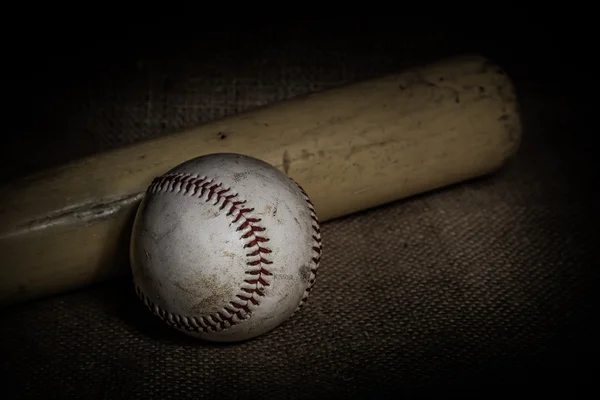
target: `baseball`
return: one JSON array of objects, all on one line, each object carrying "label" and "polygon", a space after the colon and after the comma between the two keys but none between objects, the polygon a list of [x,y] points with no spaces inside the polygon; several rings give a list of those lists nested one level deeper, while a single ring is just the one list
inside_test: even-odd
[{"label": "baseball", "polygon": [[229,342],[250,339],[274,329],[304,305],[314,285],[322,251],[320,229],[314,206],[303,189],[285,174],[266,162],[240,154],[210,154],[184,162],[162,176],[155,178],[148,188],[136,214],[131,240],[130,254],[132,274],[137,294],[150,311],[170,326],[189,335],[210,341]]}]

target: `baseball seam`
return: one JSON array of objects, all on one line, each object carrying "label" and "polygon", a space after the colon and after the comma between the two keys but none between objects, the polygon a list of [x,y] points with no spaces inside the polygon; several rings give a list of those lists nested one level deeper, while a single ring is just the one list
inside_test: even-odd
[{"label": "baseball seam", "polygon": [[311,259],[309,285],[305,290],[299,304],[293,314],[294,314],[304,307],[315,284],[322,252],[322,246],[320,226],[314,205],[305,191],[298,183],[292,180],[299,188],[308,206],[308,207],[312,221],[312,227],[313,231],[312,238],[314,243],[312,249],[314,253],[313,257]]},{"label": "baseball seam", "polygon": [[230,217],[233,224],[237,224],[236,231],[240,232],[240,238],[244,243],[244,248],[247,249],[246,276],[235,299],[224,306],[218,311],[211,314],[199,317],[184,316],[169,312],[156,304],[136,285],[136,293],[148,308],[168,325],[183,330],[193,332],[218,332],[228,328],[250,317],[253,310],[258,306],[266,288],[270,286],[272,274],[267,267],[273,262],[265,258],[271,251],[265,243],[270,240],[264,235],[265,228],[260,225],[261,219],[252,217],[253,208],[247,208],[245,200],[241,200],[236,193],[232,193],[230,188],[224,188],[221,183],[217,183],[207,177],[194,174],[174,173],[155,178],[146,193],[175,193],[203,199],[207,202],[213,200],[212,206],[218,206],[221,211],[229,207],[226,216]]}]

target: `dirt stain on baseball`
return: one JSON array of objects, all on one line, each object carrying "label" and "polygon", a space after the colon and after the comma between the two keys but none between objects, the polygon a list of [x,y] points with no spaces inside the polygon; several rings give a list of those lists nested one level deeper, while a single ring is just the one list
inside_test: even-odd
[{"label": "dirt stain on baseball", "polygon": [[162,241],[167,238],[172,234],[173,234],[176,229],[179,228],[179,222],[178,220],[170,226],[163,232],[162,232],[157,235],[153,235],[153,237],[152,238],[157,245]]},{"label": "dirt stain on baseball", "polygon": [[311,270],[310,265],[306,264],[300,266],[299,271],[298,271],[302,281],[305,282],[309,282],[311,274]]},{"label": "dirt stain on baseball", "polygon": [[223,305],[228,304],[230,300],[234,297],[236,289],[230,284],[219,283],[217,277],[211,277],[201,276],[187,284],[192,287],[191,290],[194,295],[194,300],[197,300],[191,308],[192,312],[202,314],[216,311],[221,309]]},{"label": "dirt stain on baseball", "polygon": [[244,180],[248,177],[248,172],[238,172],[233,174],[233,181],[237,183]]},{"label": "dirt stain on baseball", "polygon": [[196,292],[191,289],[187,287],[187,281],[183,281],[181,282],[174,282],[174,286],[175,286],[184,292],[195,296],[196,294]]}]

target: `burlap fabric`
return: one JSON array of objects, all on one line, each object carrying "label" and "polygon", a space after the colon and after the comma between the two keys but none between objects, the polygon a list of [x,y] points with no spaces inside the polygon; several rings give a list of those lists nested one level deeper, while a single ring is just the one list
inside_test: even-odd
[{"label": "burlap fabric", "polygon": [[[140,305],[127,278],[5,310],[0,315],[0,370],[5,398],[172,399],[227,398],[396,398],[402,394],[431,394],[453,390],[480,394],[562,392],[570,394],[586,385],[593,373],[583,365],[598,353],[592,321],[597,316],[593,295],[597,286],[598,240],[593,187],[596,171],[588,166],[592,156],[584,124],[573,117],[588,103],[573,100],[567,86],[548,88],[545,74],[530,72],[540,64],[523,65],[524,46],[517,56],[507,53],[504,41],[494,47],[476,38],[439,42],[449,36],[445,31],[418,36],[380,31],[305,35],[300,27],[287,27],[275,33],[247,34],[213,33],[201,40],[169,41],[145,47],[133,40],[103,42],[83,57],[46,65],[46,73],[27,82],[42,87],[33,118],[19,120],[11,128],[30,135],[15,135],[13,148],[3,148],[4,178],[152,136],[162,134],[286,98],[395,70],[414,62],[470,50],[486,51],[504,65],[518,85],[525,125],[522,151],[500,173],[326,223],[323,227],[324,254],[317,284],[306,309],[271,333],[239,345],[213,345],[196,342],[163,326]],[[101,61],[110,54],[112,61],[82,72],[83,60]],[[43,147],[29,146],[31,138],[42,140]],[[28,148],[26,160],[17,154]]]}]

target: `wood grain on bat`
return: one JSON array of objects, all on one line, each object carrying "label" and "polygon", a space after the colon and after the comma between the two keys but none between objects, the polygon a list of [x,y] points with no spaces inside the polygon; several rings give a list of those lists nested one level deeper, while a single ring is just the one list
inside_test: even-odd
[{"label": "wood grain on bat", "polygon": [[136,208],[151,180],[183,161],[200,155],[218,152],[233,152],[251,155],[273,164],[300,183],[313,199],[322,220],[327,220],[489,173],[499,168],[518,149],[521,127],[514,90],[510,80],[497,66],[478,56],[458,58],[274,104],[192,129],[87,158],[10,183],[0,188],[0,304],[8,304],[73,289],[127,272],[129,232]]}]

